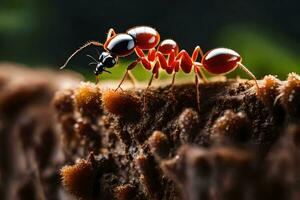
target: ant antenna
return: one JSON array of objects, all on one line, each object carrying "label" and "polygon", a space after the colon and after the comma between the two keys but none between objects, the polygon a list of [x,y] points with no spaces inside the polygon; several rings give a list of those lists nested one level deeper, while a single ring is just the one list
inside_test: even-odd
[{"label": "ant antenna", "polygon": [[99,62],[92,56],[88,54],[86,56],[90,58],[97,63]]},{"label": "ant antenna", "polygon": [[68,59],[66,61],[64,65],[59,68],[61,69],[65,68],[70,60],[79,52],[85,48],[91,45],[98,46],[103,46],[103,44],[96,41],[90,41],[88,42],[75,51],[74,53],[70,55]]},{"label": "ant antenna", "polygon": [[99,63],[95,62],[91,62],[91,63],[88,64],[90,65],[97,65]]}]

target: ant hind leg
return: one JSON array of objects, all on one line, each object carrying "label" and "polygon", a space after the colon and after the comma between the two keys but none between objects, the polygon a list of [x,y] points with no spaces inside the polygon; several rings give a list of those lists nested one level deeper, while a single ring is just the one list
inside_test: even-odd
[{"label": "ant hind leg", "polygon": [[202,79],[204,83],[208,83],[209,82],[207,78],[202,70],[201,66],[196,70],[197,72],[197,73],[201,79],[201,81]]},{"label": "ant hind leg", "polygon": [[197,107],[198,113],[200,110],[200,98],[199,87],[199,83],[198,76],[199,75],[195,74],[195,82],[196,96]]},{"label": "ant hind leg", "polygon": [[238,65],[241,69],[247,73],[255,82],[255,84],[257,89],[257,93],[259,96],[260,92],[260,87],[259,87],[257,79],[253,73],[249,70],[248,69],[248,68],[241,63],[239,61]]}]

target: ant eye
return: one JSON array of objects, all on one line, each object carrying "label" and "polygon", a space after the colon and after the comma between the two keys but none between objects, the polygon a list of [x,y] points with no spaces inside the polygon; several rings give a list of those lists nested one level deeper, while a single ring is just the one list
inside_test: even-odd
[{"label": "ant eye", "polygon": [[113,67],[116,63],[116,61],[113,57],[109,56],[105,58],[104,57],[103,63],[105,67],[109,68]]}]

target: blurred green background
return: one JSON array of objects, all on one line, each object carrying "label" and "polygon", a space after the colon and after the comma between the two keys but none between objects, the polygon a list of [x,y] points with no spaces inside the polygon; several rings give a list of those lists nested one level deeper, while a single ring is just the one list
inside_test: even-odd
[{"label": "blurred green background", "polygon": [[[161,39],[172,38],[178,42],[181,48],[186,49],[190,54],[196,45],[200,45],[204,51],[222,46],[234,49],[242,55],[244,63],[259,79],[268,74],[275,74],[284,79],[290,71],[300,73],[300,58],[298,54],[300,50],[299,1],[282,1],[278,0],[252,1],[223,1],[219,0],[201,1],[192,1],[188,0],[182,1],[161,1],[157,0],[147,1],[136,0],[128,1],[106,0],[80,0],[76,1],[66,0],[1,0],[0,5],[0,61],[11,61],[25,64],[32,67],[50,67],[57,69],[76,48],[88,40],[95,40],[104,41],[108,29],[112,27],[119,32],[124,32],[129,28],[136,25],[148,25],[157,29],[161,35]],[[98,55],[93,47],[77,55],[67,68],[82,73],[88,79],[94,80],[93,67],[87,65],[91,61],[84,54]],[[105,74],[101,78],[120,79],[124,72],[127,64],[136,57],[132,56],[126,59],[120,59],[120,63],[112,70],[112,74]],[[140,66],[133,71],[139,80],[148,79],[151,74]],[[238,70],[228,75],[232,77],[238,75],[248,77],[242,72]],[[160,78],[171,78],[164,74]],[[182,78],[190,78],[181,74]]]}]

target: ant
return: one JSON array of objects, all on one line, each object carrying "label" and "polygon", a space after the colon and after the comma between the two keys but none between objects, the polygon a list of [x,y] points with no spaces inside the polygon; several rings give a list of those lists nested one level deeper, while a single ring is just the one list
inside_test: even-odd
[{"label": "ant", "polygon": [[[225,74],[231,72],[239,66],[251,77],[254,79],[258,90],[259,89],[257,81],[255,76],[241,63],[242,59],[238,53],[230,49],[224,48],[217,48],[209,51],[204,55],[200,47],[196,46],[191,57],[184,49],[179,52],[179,46],[174,40],[170,39],[163,40],[159,45],[160,35],[154,28],[147,26],[137,26],[127,30],[126,33],[117,33],[111,28],[107,34],[107,38],[104,44],[97,41],[89,41],[74,52],[60,69],[63,69],[76,54],[85,48],[91,45],[99,47],[103,47],[105,51],[100,54],[98,60],[94,59],[95,62],[90,64],[97,64],[94,73],[96,76],[96,82],[98,82],[98,76],[104,72],[111,73],[106,69],[114,67],[117,63],[119,57],[126,57],[134,53],[139,57],[127,67],[126,72],[116,90],[120,88],[127,76],[128,76],[134,84],[134,78],[130,71],[140,63],[148,70],[152,70],[152,74],[145,93],[146,93],[151,84],[154,77],[158,78],[160,67],[169,74],[173,74],[171,88],[173,87],[176,73],[181,69],[185,73],[190,73],[193,68],[195,73],[195,81],[198,109],[200,101],[198,85],[198,75],[204,82],[208,82],[202,70],[202,68],[213,74]],[[202,56],[201,63],[196,61],[199,54]],[[147,56],[145,55],[144,50],[148,50]]]}]

